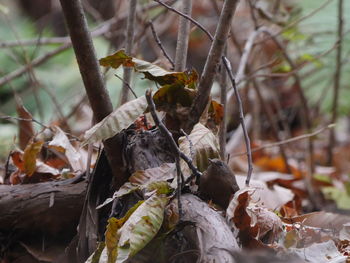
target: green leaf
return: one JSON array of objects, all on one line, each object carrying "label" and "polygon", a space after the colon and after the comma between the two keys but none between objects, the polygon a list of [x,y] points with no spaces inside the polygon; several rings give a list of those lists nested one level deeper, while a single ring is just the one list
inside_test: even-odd
[{"label": "green leaf", "polygon": [[315,180],[316,180],[327,183],[331,183],[332,182],[332,178],[331,180],[330,176],[322,174],[314,174],[313,176]]},{"label": "green leaf", "polygon": [[304,62],[311,62],[317,67],[322,67],[323,65],[323,63],[318,59],[314,56],[310,54],[306,53],[304,54],[303,54],[297,59],[297,63],[300,64]]},{"label": "green leaf", "polygon": [[302,40],[306,40],[308,36],[300,31],[299,31],[297,27],[292,27],[288,29],[283,31],[282,36],[287,40],[289,40],[295,42],[300,42]]},{"label": "green leaf", "polygon": [[126,55],[124,50],[120,50],[116,52],[116,53],[106,57],[99,60],[100,65],[102,66],[109,67],[109,66],[114,68],[116,69],[122,65],[126,66],[127,67],[131,67],[135,64],[132,61],[132,57]]},{"label": "green leaf", "polygon": [[334,201],[339,209],[350,210],[350,197],[346,191],[339,189],[335,187],[323,187],[321,190],[323,194],[324,194],[326,199],[330,199]]},{"label": "green leaf", "polygon": [[128,102],[124,104],[118,108],[106,117],[101,121],[85,132],[83,145],[101,140],[105,140],[112,137],[121,131],[129,126],[146,110],[147,106],[147,102],[145,96],[142,96],[138,98]]},{"label": "green leaf", "polygon": [[173,190],[168,182],[164,181],[155,181],[157,182],[152,182],[148,184],[145,188],[147,192],[149,192],[156,191],[158,195],[159,194],[166,194],[164,195],[171,193]]},{"label": "green leaf", "polygon": [[167,196],[154,194],[141,205],[138,208],[130,217],[123,226],[118,232],[120,236],[118,244],[117,262],[120,263],[124,262],[128,259],[133,256],[143,248],[152,240],[159,230],[162,224],[164,216],[164,211],[165,207],[168,202]]},{"label": "green leaf", "polygon": [[[216,137],[210,130],[200,123],[197,123],[194,127],[189,137],[192,144],[192,150],[194,156],[191,156],[191,149],[189,140],[185,136],[179,138],[179,147],[181,151],[185,153],[188,157],[192,157],[194,166],[195,164],[199,170],[202,171],[206,170],[208,163],[208,158],[219,158],[219,145]],[[185,162],[182,159],[180,162],[181,170],[185,178],[186,178],[191,174],[190,170]]]}]

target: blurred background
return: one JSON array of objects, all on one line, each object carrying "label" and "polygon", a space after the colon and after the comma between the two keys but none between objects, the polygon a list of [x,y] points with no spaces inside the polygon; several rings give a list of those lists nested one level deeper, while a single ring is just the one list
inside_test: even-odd
[{"label": "blurred background", "polygon": [[[257,26],[265,26],[280,40],[283,50],[264,34],[258,36],[249,58],[245,78],[239,83],[241,95],[244,103],[245,113],[253,116],[252,141],[274,138],[271,134],[271,125],[263,112],[261,104],[253,90],[258,88],[265,102],[270,105],[271,112],[283,139],[300,133],[300,102],[297,90],[301,88],[307,99],[313,127],[328,123],[332,112],[332,101],[336,60],[338,14],[336,1],[261,0],[240,2],[232,24],[232,33],[228,41],[227,54],[236,72],[246,41]],[[35,119],[47,125],[57,124],[66,131],[78,136],[91,126],[91,114],[75,58],[69,40],[58,0],[3,0],[0,4],[0,112],[1,116],[17,116],[16,107],[16,96],[22,100],[25,107]],[[177,34],[178,16],[152,1],[139,0],[137,10],[135,40],[132,55],[158,64],[169,70],[171,66],[164,57],[152,34],[149,24],[151,19],[163,46],[170,56],[174,58]],[[104,57],[124,47],[128,1],[124,0],[82,0],[98,58]],[[337,128],[339,141],[348,142],[350,102],[350,86],[349,61],[350,42],[349,25],[350,1],[344,1],[344,17],[342,44],[342,70],[338,110],[340,118]],[[193,68],[201,73],[211,43],[202,31],[193,26],[191,31],[187,69]],[[217,24],[219,12],[223,1],[213,0],[194,1],[192,16],[213,34]],[[17,121],[13,119],[0,119],[0,159],[5,160],[9,151],[16,144]],[[113,73],[102,69],[110,95],[115,107],[119,99],[119,95],[122,83]],[[228,132],[234,131],[238,125],[238,113],[234,98],[228,106]],[[135,73],[132,80],[132,86],[138,96],[144,93],[145,89],[154,85]],[[219,95],[219,85],[217,80],[212,91],[214,97]],[[178,1],[164,1],[176,8],[180,7]],[[297,84],[293,76],[296,71],[301,82]],[[284,53],[291,59],[296,68],[292,68]],[[121,68],[117,74],[122,77],[123,73]]]}]

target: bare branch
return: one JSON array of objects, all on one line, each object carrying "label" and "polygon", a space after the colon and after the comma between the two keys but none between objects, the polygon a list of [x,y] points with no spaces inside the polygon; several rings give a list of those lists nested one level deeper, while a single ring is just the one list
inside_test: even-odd
[{"label": "bare branch", "polygon": [[246,185],[249,186],[249,181],[250,183],[251,176],[253,169],[253,164],[249,137],[246,126],[244,120],[243,108],[242,104],[235,81],[231,68],[230,63],[225,57],[224,60],[224,64],[227,69],[229,73],[229,78],[231,81],[237,100],[239,108],[240,123],[242,127],[243,132],[247,151],[248,165],[248,169],[246,181]]},{"label": "bare branch", "polygon": [[[313,137],[326,130],[335,128],[336,125],[333,123],[319,129],[311,133],[305,134],[288,139],[281,141],[275,143],[265,144],[261,146],[256,148],[252,148],[251,152],[256,152],[261,150],[269,148],[276,147],[294,142],[301,140],[308,139],[311,137]],[[247,154],[247,152],[239,152],[241,153],[231,154],[230,157],[235,157],[242,156]]]},{"label": "bare branch", "polygon": [[[343,31],[343,24],[344,20],[343,13],[343,0],[338,0],[338,36],[336,58],[336,68],[334,78],[334,88],[333,92],[332,111],[332,115],[331,122],[336,123],[338,116],[338,105],[339,91],[341,83],[341,79],[342,63],[341,59],[342,59]],[[333,158],[333,150],[336,143],[335,133],[332,128],[329,135],[328,156],[328,164],[332,166]]]},{"label": "bare branch", "polygon": [[25,121],[32,122],[36,123],[44,128],[49,129],[51,129],[48,126],[33,118],[27,119],[17,117],[9,116],[0,116],[0,119],[11,120],[11,119],[19,121]]},{"label": "bare branch", "polygon": [[[223,106],[223,116],[222,120],[220,124],[219,131],[218,136],[219,134],[220,155],[222,160],[226,160],[226,149],[227,127],[227,99],[228,73],[222,60],[221,71],[220,69],[221,73],[219,77],[220,91],[220,102]],[[228,54],[227,53],[227,45],[224,52],[224,55]]]},{"label": "bare branch", "polygon": [[97,60],[95,52],[89,32],[86,21],[81,4],[80,0],[74,0],[70,1],[66,0],[60,0],[69,31],[79,67],[81,74],[96,121],[100,121],[112,111],[112,105],[105,87]]},{"label": "bare branch", "polygon": [[[110,113],[112,112],[113,108],[107,91],[105,87],[95,53],[91,38],[88,29],[86,21],[81,4],[80,0],[60,0],[71,38],[80,71],[88,97],[92,109],[94,114],[94,119],[96,122],[100,121]],[[120,158],[119,153],[115,151],[118,147],[113,140],[108,140],[104,142],[104,146],[113,174],[116,179],[116,186],[119,187],[125,182],[126,178],[122,178],[118,167],[112,164],[118,163]]]},{"label": "bare branch", "polygon": [[[129,7],[128,18],[127,18],[126,39],[126,43],[125,48],[126,52],[128,55],[132,55],[133,44],[134,38],[136,12],[137,0],[130,0]],[[128,101],[129,94],[129,90],[128,86],[130,87],[131,78],[132,74],[132,68],[126,67],[124,67],[123,84],[121,92],[120,101],[120,106]]]},{"label": "bare branch", "polygon": [[[182,16],[180,16],[179,27],[176,49],[175,62],[175,71],[184,71],[186,67],[187,55],[189,38],[190,30],[190,21],[186,18]],[[192,6],[192,0],[182,0],[182,13],[186,15],[191,16]]]},{"label": "bare branch", "polygon": [[211,48],[204,67],[204,70],[199,83],[198,94],[192,104],[188,120],[185,127],[185,131],[191,131],[193,127],[198,121],[208,102],[210,93],[220,58],[221,58],[230,77],[235,93],[239,105],[240,119],[245,139],[248,155],[248,171],[246,183],[248,186],[253,168],[252,157],[250,151],[250,143],[249,136],[245,127],[243,109],[242,103],[238,92],[237,91],[235,82],[232,71],[227,59],[222,55],[230,28],[232,19],[235,12],[238,1],[232,0],[225,0],[214,39],[211,35],[204,27],[190,17],[170,7],[158,0],[154,0],[171,10],[188,19],[205,32],[212,42]]},{"label": "bare branch", "polygon": [[0,79],[0,86],[1,86],[9,82],[18,77],[19,77],[28,71],[33,67],[37,66],[44,63],[45,62],[49,59],[58,54],[64,51],[70,47],[72,45],[69,43],[61,46],[35,59],[28,64],[8,74],[1,78]]},{"label": "bare branch", "polygon": [[149,24],[154,38],[157,44],[161,50],[164,56],[165,56],[172,66],[174,68],[175,66],[173,61],[169,55],[164,48],[156,32],[152,21],[149,21]]},{"label": "bare branch", "polygon": [[124,85],[126,85],[126,86],[132,93],[135,98],[137,98],[137,96],[133,89],[132,88],[129,84],[130,83],[128,83],[123,80],[124,79],[120,77],[116,74],[113,74],[120,80],[121,80]]},{"label": "bare branch", "polygon": [[192,175],[181,185],[184,186],[188,183],[195,177],[199,178],[202,174],[198,170],[193,164],[190,158],[186,156],[183,152],[181,152],[176,143],[170,132],[160,120],[157,114],[156,114],[154,102],[152,96],[151,90],[147,90],[146,93],[146,97],[150,110],[150,111],[155,123],[159,128],[165,137],[167,137],[170,143],[171,149],[174,154],[180,156],[186,163],[192,172]]},{"label": "bare branch", "polygon": [[156,2],[179,15],[189,20],[204,32],[212,42],[214,38],[213,37],[208,30],[207,30],[198,22],[191,17],[175,9],[163,2],[159,0],[153,0]]},{"label": "bare branch", "polygon": [[[39,45],[64,44],[71,43],[70,36],[64,37],[57,37],[47,38],[43,37],[39,39],[29,39],[21,40],[21,44],[24,46]],[[100,25],[95,28],[97,29],[92,30],[91,35],[93,37],[97,37],[105,34],[109,32],[114,25],[118,23],[122,20],[127,18],[127,12],[122,14],[118,14],[118,17],[111,18]],[[138,11],[139,13],[143,13],[147,11],[158,7],[158,4],[154,3],[149,3],[149,4],[142,5]],[[6,42],[0,42],[0,48],[8,48],[15,47],[19,45],[18,41],[8,41]],[[169,1],[166,1],[170,4],[175,1],[173,0]]]},{"label": "bare branch", "polygon": [[218,24],[215,34],[204,68],[199,84],[198,90],[198,94],[193,103],[191,109],[189,116],[189,119],[186,125],[185,129],[188,133],[192,128],[198,121],[208,102],[209,97],[211,89],[220,59],[221,59],[226,41],[231,27],[231,23],[233,16],[235,12],[238,1],[236,0],[226,0],[224,3]]}]

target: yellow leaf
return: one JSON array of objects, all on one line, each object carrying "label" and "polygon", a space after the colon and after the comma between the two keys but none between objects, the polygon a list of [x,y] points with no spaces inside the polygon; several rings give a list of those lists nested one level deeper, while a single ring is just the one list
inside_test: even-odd
[{"label": "yellow leaf", "polygon": [[123,65],[127,67],[131,67],[135,65],[134,64],[132,61],[132,57],[129,56],[125,54],[124,50],[120,50],[118,51],[112,55],[106,57],[99,60],[100,65],[103,66],[107,67],[109,66],[115,68],[117,68]]},{"label": "yellow leaf", "polygon": [[37,155],[40,153],[43,143],[44,145],[44,141],[39,141],[35,142],[30,142],[26,147],[24,151],[23,157],[24,167],[24,171],[29,177],[32,176],[36,169],[36,163]]}]

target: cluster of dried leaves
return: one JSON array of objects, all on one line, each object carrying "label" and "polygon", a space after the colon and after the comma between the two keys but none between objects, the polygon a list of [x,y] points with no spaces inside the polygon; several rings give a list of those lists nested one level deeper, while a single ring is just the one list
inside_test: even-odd
[{"label": "cluster of dried leaves", "polygon": [[[254,178],[248,188],[244,183],[245,177],[240,175],[236,177],[241,189],[234,196],[224,214],[227,222],[243,248],[251,249],[262,248],[277,252],[298,255],[301,259],[311,262],[337,262],[349,260],[350,218],[342,215],[325,212],[317,212],[302,214],[303,208],[309,200],[310,194],[304,184],[305,168],[289,165],[293,174],[286,174],[287,170],[281,158],[265,151],[258,151],[254,156],[254,162],[259,173],[255,173]],[[104,241],[86,262],[125,262],[143,251],[145,247],[160,245],[170,231],[174,230],[181,218],[173,198],[177,188],[176,168],[174,163],[165,163],[159,167],[134,172],[129,179],[113,196],[105,201],[100,207],[126,195],[136,192],[144,198],[136,204],[121,218],[109,218]],[[49,140],[44,138],[44,132],[31,138],[23,151],[19,150],[11,152],[9,163],[14,168],[6,182],[11,184],[32,183],[73,177],[85,171],[87,166],[85,151],[80,147],[88,144],[92,144],[112,137],[133,124],[141,132],[153,126],[145,96],[141,96],[121,106],[103,120],[84,133],[84,142],[74,146],[69,138],[59,127],[50,128],[51,135]],[[117,68],[122,65],[130,67],[161,86],[153,96],[158,111],[165,111],[171,122],[166,124],[181,130],[195,95],[198,76],[196,72],[169,72],[153,64],[128,56],[121,50],[112,55],[100,60],[101,65]],[[178,138],[179,149],[190,158],[199,171],[205,171],[208,165],[208,158],[219,158],[219,148],[216,133],[222,118],[222,106],[212,99],[207,111],[189,135]],[[348,209],[347,204],[335,197],[340,191],[337,186],[344,182],[335,171],[319,167],[317,176],[312,179],[314,190],[325,197],[333,198],[340,209]],[[181,160],[180,167],[185,180],[191,175],[191,171],[185,162]]]},{"label": "cluster of dried leaves", "polygon": [[7,171],[7,177],[5,177],[5,183],[14,184],[20,184],[44,182],[46,181],[72,178],[82,173],[86,170],[86,154],[85,150],[75,148],[67,136],[58,126],[54,126],[46,133],[42,132],[32,137],[23,151],[19,149],[15,150],[10,153]]}]

